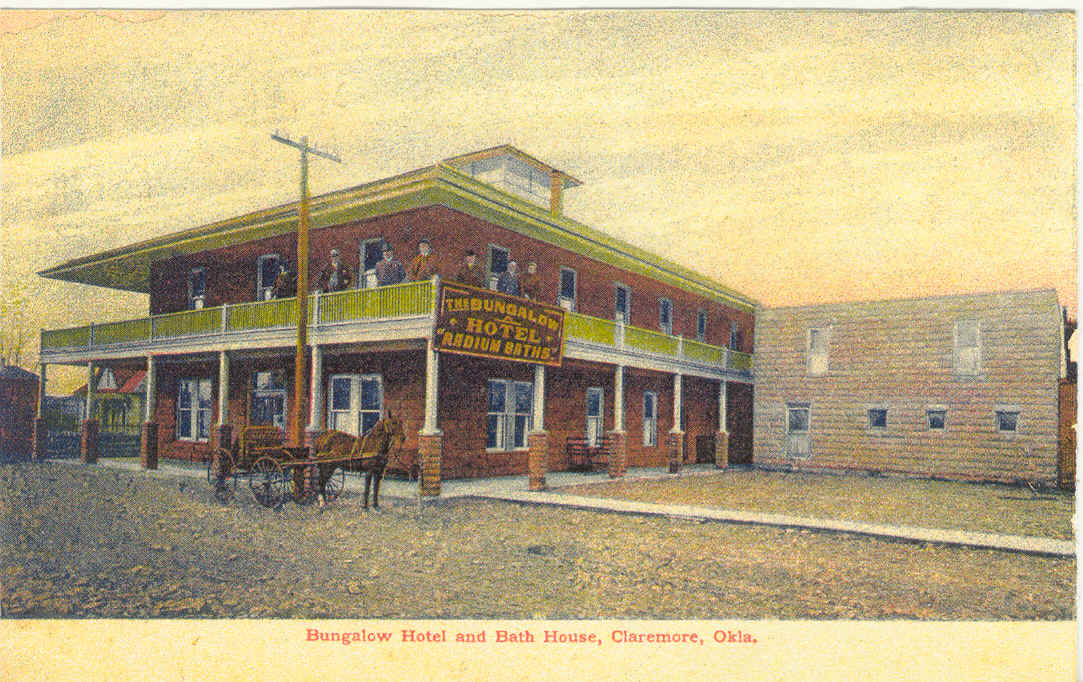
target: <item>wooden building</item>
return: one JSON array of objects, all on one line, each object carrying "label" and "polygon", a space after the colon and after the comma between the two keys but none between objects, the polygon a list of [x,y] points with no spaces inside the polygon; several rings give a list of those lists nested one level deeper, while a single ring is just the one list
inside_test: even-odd
[{"label": "wooden building", "polygon": [[[425,494],[437,494],[440,479],[568,469],[567,440],[608,438],[610,472],[620,476],[626,466],[680,464],[693,459],[706,443],[721,450],[720,462],[751,459],[753,300],[708,278],[572,220],[563,212],[563,192],[581,182],[513,147],[501,146],[311,199],[310,282],[307,358],[310,390],[302,410],[309,434],[332,428],[356,433],[366,430],[388,406],[396,406],[407,425],[406,462],[420,462]],[[287,427],[292,410],[297,300],[288,287],[297,262],[298,203],[290,203],[63,263],[42,272],[42,276],[148,294],[148,317],[42,332],[42,377],[50,363],[88,366],[88,402],[95,401],[94,367],[146,372],[144,451],[200,461],[250,423]],[[480,287],[506,290],[563,311],[561,362],[555,365],[436,352],[434,340],[442,282],[459,279],[469,250],[475,252]],[[520,274],[536,263],[534,278],[518,277],[523,289],[508,289],[515,260]],[[328,269],[335,250],[339,267]]]},{"label": "wooden building", "polygon": [[754,461],[768,468],[866,470],[976,480],[1053,482],[1057,479],[1058,383],[1064,372],[1062,315],[1055,290],[1038,290],[757,310],[756,324]]},{"label": "wooden building", "polygon": [[37,402],[38,379],[37,375],[0,360],[0,462],[28,458],[32,449],[32,428]]}]

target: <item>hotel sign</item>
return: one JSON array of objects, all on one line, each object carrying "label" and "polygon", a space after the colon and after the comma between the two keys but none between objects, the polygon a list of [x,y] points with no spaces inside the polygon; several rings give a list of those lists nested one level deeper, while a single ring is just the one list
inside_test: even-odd
[{"label": "hotel sign", "polygon": [[442,283],[433,341],[436,351],[503,360],[560,366],[562,361],[564,329],[564,309],[488,290],[455,283]]}]

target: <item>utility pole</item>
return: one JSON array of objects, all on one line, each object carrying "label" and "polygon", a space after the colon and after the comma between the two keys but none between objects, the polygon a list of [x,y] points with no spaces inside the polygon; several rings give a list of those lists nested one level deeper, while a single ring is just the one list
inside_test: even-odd
[{"label": "utility pole", "polygon": [[291,411],[289,439],[292,447],[304,447],[303,405],[305,405],[308,388],[305,368],[307,339],[309,201],[308,186],[308,155],[312,154],[342,164],[341,159],[335,155],[318,149],[314,146],[309,146],[307,136],[302,136],[299,142],[280,134],[276,131],[271,136],[274,141],[299,149],[301,166],[299,216],[297,251],[297,340],[295,360],[294,397]]}]

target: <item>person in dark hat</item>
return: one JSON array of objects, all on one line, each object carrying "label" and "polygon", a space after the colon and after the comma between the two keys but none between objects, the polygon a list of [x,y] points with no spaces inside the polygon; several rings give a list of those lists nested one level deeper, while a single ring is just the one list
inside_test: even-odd
[{"label": "person in dark hat", "polygon": [[465,255],[464,262],[455,277],[456,281],[467,285],[481,288],[485,288],[485,275],[477,261],[476,253],[472,250],[468,250]]},{"label": "person in dark hat", "polygon": [[497,291],[514,296],[521,296],[519,279],[516,261],[508,261],[506,272],[500,273],[497,284]]},{"label": "person in dark hat", "polygon": [[332,249],[330,253],[330,262],[319,274],[316,281],[316,290],[320,292],[329,293],[348,289],[352,281],[352,273],[348,265],[342,262],[337,249]]},{"label": "person in dark hat", "polygon": [[540,278],[537,272],[537,263],[533,261],[529,261],[526,272],[521,275],[519,279],[519,287],[522,296],[535,301],[539,299],[540,287]]},{"label": "person in dark hat", "polygon": [[296,282],[286,262],[282,261],[279,265],[279,271],[273,284],[272,293],[272,298],[288,298],[296,295]]},{"label": "person in dark hat", "polygon": [[415,281],[428,280],[437,274],[435,258],[432,254],[429,240],[423,239],[418,242],[418,254],[411,262],[408,273],[411,281]]},{"label": "person in dark hat", "polygon": [[394,258],[393,249],[389,243],[385,242],[382,248],[383,258],[375,266],[378,286],[385,286],[397,284],[403,282],[406,278],[406,272],[404,267],[400,261]]}]

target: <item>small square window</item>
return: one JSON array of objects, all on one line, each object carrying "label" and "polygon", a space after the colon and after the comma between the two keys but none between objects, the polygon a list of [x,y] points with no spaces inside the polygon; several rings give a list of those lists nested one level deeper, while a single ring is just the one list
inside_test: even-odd
[{"label": "small square window", "polygon": [[1016,432],[1018,428],[1019,411],[1009,410],[996,410],[997,430],[1000,432]]},{"label": "small square window", "polygon": [[887,425],[887,409],[881,408],[868,409],[868,425],[870,429],[886,429]]},{"label": "small square window", "polygon": [[931,409],[927,411],[927,421],[929,430],[944,430],[946,423],[946,410],[940,409]]}]

